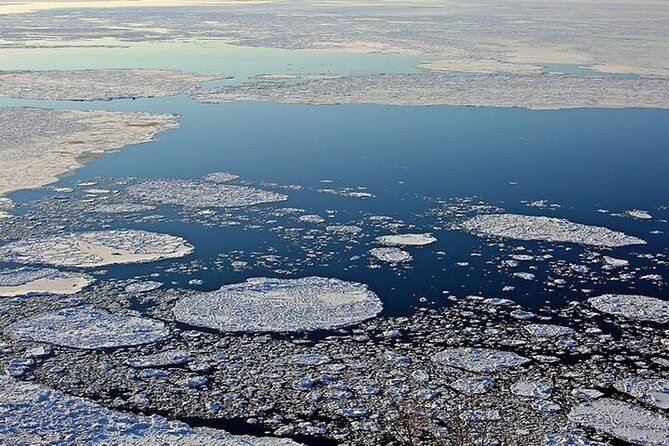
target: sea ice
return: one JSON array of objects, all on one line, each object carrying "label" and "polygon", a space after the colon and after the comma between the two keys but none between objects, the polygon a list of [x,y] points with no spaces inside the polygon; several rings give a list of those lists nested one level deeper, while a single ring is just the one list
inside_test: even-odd
[{"label": "sea ice", "polygon": [[565,242],[611,248],[629,245],[645,244],[645,240],[602,227],[574,223],[565,219],[537,216],[510,214],[482,214],[465,221],[460,225],[464,230],[477,236],[498,237],[520,240],[535,240],[553,242]]},{"label": "sea ice", "polygon": [[32,237],[10,243],[0,248],[0,259],[11,262],[45,264],[69,267],[94,267],[115,264],[149,262],[165,259],[182,257],[193,252],[194,248],[180,237],[140,230],[108,230],[59,235]]},{"label": "sea ice", "polygon": [[461,378],[451,383],[450,382],[450,387],[462,393],[469,394],[483,394],[488,392],[496,380],[488,376],[481,376],[483,377],[465,378]]},{"label": "sea ice", "polygon": [[245,186],[228,185],[209,181],[177,179],[153,179],[139,182],[128,187],[127,192],[134,198],[155,203],[199,208],[204,207],[240,207],[284,201],[288,199],[286,195]]},{"label": "sea ice", "polygon": [[135,282],[129,284],[124,288],[127,293],[143,293],[155,290],[163,286],[163,283],[155,281],[149,281]]},{"label": "sea ice", "polygon": [[642,446],[669,446],[669,419],[659,414],[631,404],[609,398],[601,398],[575,406],[568,415],[571,421],[607,434],[621,440]]},{"label": "sea ice", "polygon": [[225,183],[236,180],[240,176],[227,172],[214,172],[205,176],[204,179],[211,182],[218,183]]},{"label": "sea ice", "polygon": [[511,391],[514,395],[531,398],[540,399],[546,399],[550,398],[553,392],[553,386],[551,382],[545,379],[541,379],[533,380],[524,378],[515,382],[511,387]]},{"label": "sea ice", "polygon": [[40,268],[25,267],[11,270],[0,271],[0,297],[10,297],[49,294],[74,294],[80,291],[95,280],[92,276],[80,273],[64,272],[49,268]]},{"label": "sea ice", "polygon": [[354,236],[360,234],[364,230],[360,227],[355,225],[330,225],[326,227],[326,231],[334,233],[343,236]]},{"label": "sea ice", "polygon": [[620,391],[628,394],[636,398],[645,403],[652,405],[661,409],[669,409],[669,380],[665,379],[628,378],[628,379],[619,380],[614,383],[615,388]]},{"label": "sea ice", "polygon": [[314,277],[295,279],[252,278],[245,282],[223,286],[218,290],[186,297],[179,300],[172,311],[178,321],[192,325],[225,331],[242,332],[275,331],[280,332],[321,329],[329,329],[354,324],[373,317],[381,311],[382,304],[379,298],[363,284],[331,278]]},{"label": "sea ice", "polygon": [[587,299],[589,303],[598,310],[602,312],[635,320],[648,321],[665,324],[669,322],[669,301],[665,301],[657,298],[639,295],[629,295],[607,294]]},{"label": "sea ice", "polygon": [[381,236],[376,239],[380,244],[388,246],[424,246],[435,242],[438,240],[430,234],[425,233],[423,234],[401,234]]},{"label": "sea ice", "polygon": [[191,357],[188,352],[180,350],[167,350],[155,354],[133,357],[127,360],[126,362],[129,366],[137,368],[143,368],[162,367],[183,365],[191,361]]},{"label": "sea ice", "polygon": [[512,352],[483,348],[479,348],[457,347],[459,348],[451,348],[437,353],[434,358],[437,363],[459,368],[478,373],[492,373],[525,364],[530,360]]},{"label": "sea ice", "polygon": [[534,336],[541,337],[549,338],[567,335],[572,333],[573,329],[569,328],[569,327],[551,324],[529,324],[524,327],[525,331]]},{"label": "sea ice", "polygon": [[379,260],[386,262],[395,264],[398,263],[411,261],[413,257],[409,253],[398,248],[392,247],[381,247],[379,248],[372,248],[369,252],[372,256]]},{"label": "sea ice", "polygon": [[91,306],[81,306],[42,313],[16,322],[10,325],[10,332],[21,341],[42,342],[74,348],[87,349],[112,348],[152,343],[165,339],[171,335],[168,329],[161,321],[141,317],[110,313]]}]

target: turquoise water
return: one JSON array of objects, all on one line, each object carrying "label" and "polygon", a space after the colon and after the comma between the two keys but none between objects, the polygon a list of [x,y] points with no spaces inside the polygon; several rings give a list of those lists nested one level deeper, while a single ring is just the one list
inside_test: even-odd
[{"label": "turquoise water", "polygon": [[[563,217],[577,222],[605,226],[644,238],[650,243],[644,247],[622,248],[605,254],[629,259],[633,265],[669,277],[669,268],[638,259],[637,253],[669,253],[667,234],[649,235],[652,230],[665,231],[669,193],[667,170],[669,163],[669,111],[585,109],[550,111],[456,107],[316,106],[261,103],[199,104],[183,97],[159,99],[84,103],[2,100],[1,104],[173,112],[181,114],[182,128],[159,135],[158,141],[127,148],[94,161],[57,184],[66,187],[91,178],[154,177],[199,178],[213,171],[231,171],[246,181],[303,185],[303,190],[282,190],[290,200],[264,209],[289,206],[326,216],[328,210],[336,211],[326,224],[355,223],[366,229],[358,244],[330,241],[321,251],[333,253],[326,259],[306,261],[307,238],[298,242],[282,239],[270,224],[251,231],[244,227],[208,227],[180,219],[174,209],[160,209],[169,218],[160,223],[136,223],[117,219],[111,226],[141,228],[184,236],[197,247],[193,257],[210,266],[219,254],[241,251],[237,259],[250,261],[251,269],[162,274],[161,280],[171,280],[182,286],[209,289],[255,276],[299,276],[316,274],[366,282],[383,297],[387,314],[407,314],[422,296],[441,306],[443,289],[459,295],[478,294],[509,297],[534,308],[548,300],[558,305],[584,298],[581,287],[601,292],[642,292],[660,297],[667,290],[648,281],[579,283],[558,291],[547,290],[541,283],[552,273],[538,263],[534,283],[513,278],[496,267],[498,250],[483,240],[445,227],[428,211],[439,206],[438,200],[472,196],[512,212]],[[368,248],[374,247],[373,238],[389,232],[369,224],[370,215],[387,215],[415,226],[403,232],[432,232],[440,240],[432,246],[410,250],[414,258],[410,268],[369,268]],[[248,257],[251,252],[271,252],[295,263],[290,273],[278,274]],[[363,200],[323,194],[316,189],[365,186],[377,198]],[[107,277],[128,277],[156,272],[156,264],[109,267]],[[600,213],[599,208],[617,212],[637,208],[648,210],[657,218],[647,222]],[[555,248],[555,256],[577,264],[584,248]],[[555,210],[528,208],[522,201],[545,200],[562,206]],[[272,226],[301,227],[307,230],[319,227],[282,217]],[[13,193],[13,199],[25,202],[53,192],[33,191]],[[522,246],[537,253],[539,243],[509,241],[508,246]],[[264,220],[263,211],[238,210],[236,214]],[[512,295],[500,293],[503,285],[517,286]],[[192,277],[204,280],[203,285],[187,285]],[[470,263],[466,268],[455,265],[463,261]]]}]

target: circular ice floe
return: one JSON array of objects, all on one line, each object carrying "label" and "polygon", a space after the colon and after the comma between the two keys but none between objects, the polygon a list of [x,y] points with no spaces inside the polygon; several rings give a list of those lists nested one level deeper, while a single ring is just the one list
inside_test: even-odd
[{"label": "circular ice floe", "polygon": [[458,348],[450,348],[436,354],[434,359],[437,363],[467,370],[472,372],[481,373],[492,373],[528,363],[529,359],[512,352],[503,351],[483,348],[474,348],[460,347]]},{"label": "circular ice floe", "polygon": [[571,421],[607,434],[621,440],[642,446],[669,446],[669,419],[657,413],[626,403],[608,398],[602,398],[593,401],[580,404],[572,409],[568,416]]},{"label": "circular ice floe", "polygon": [[430,234],[426,233],[421,234],[402,234],[381,236],[376,239],[379,243],[388,246],[424,246],[435,242],[438,240]]},{"label": "circular ice floe", "polygon": [[288,197],[282,194],[250,187],[222,184],[217,182],[207,181],[175,179],[156,179],[143,181],[128,187],[127,192],[134,198],[156,203],[198,208],[203,207],[241,207],[269,203],[285,201]]},{"label": "circular ice floe", "polygon": [[162,322],[151,319],[121,314],[112,314],[91,306],[82,306],[43,313],[14,323],[10,325],[10,332],[16,337],[23,341],[42,342],[74,348],[87,349],[112,348],[152,343],[165,339],[170,336],[169,330]]},{"label": "circular ice floe", "polygon": [[541,337],[549,338],[567,335],[572,333],[574,331],[570,328],[565,326],[556,325],[552,324],[529,324],[524,327],[525,331],[534,336]]},{"label": "circular ice floe", "polygon": [[338,279],[317,277],[307,277],[298,279],[285,279],[253,278],[241,283],[223,286],[218,290],[186,297],[179,300],[172,311],[178,321],[192,325],[226,331],[241,332],[275,331],[280,332],[319,329],[329,329],[354,324],[377,315],[382,309],[382,304],[379,298],[363,284],[343,281]]},{"label": "circular ice floe", "polygon": [[564,219],[540,216],[509,214],[486,214],[474,217],[461,223],[462,229],[477,236],[498,237],[520,240],[532,240],[552,242],[566,242],[593,246],[613,248],[630,245],[646,244],[645,240],[603,227],[580,224]]},{"label": "circular ice floe", "polygon": [[588,301],[593,307],[602,312],[635,320],[648,321],[659,323],[669,323],[669,302],[656,298],[640,295],[628,295],[608,294],[590,298]]},{"label": "circular ice floe", "polygon": [[662,409],[669,409],[669,380],[665,379],[627,378],[629,379],[619,380],[614,383],[615,388],[620,391],[628,394],[636,398],[641,401]]},{"label": "circular ice floe", "polygon": [[398,248],[390,247],[381,247],[379,248],[374,248],[369,251],[370,254],[377,259],[386,262],[395,264],[398,263],[407,262],[412,260],[411,254]]},{"label": "circular ice floe", "polygon": [[10,243],[0,248],[0,260],[22,263],[48,264],[69,267],[95,267],[116,264],[150,262],[164,259],[181,257],[193,252],[194,248],[182,238],[165,234],[136,230],[110,230],[38,237],[33,237]]},{"label": "circular ice floe", "polygon": [[86,274],[79,273],[63,272],[49,268],[40,268],[24,267],[0,272],[0,297],[11,297],[50,294],[73,294],[80,291],[96,279]]}]

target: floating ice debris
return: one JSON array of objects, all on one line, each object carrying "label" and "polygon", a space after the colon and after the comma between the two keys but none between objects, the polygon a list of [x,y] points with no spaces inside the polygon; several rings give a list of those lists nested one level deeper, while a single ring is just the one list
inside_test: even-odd
[{"label": "floating ice debris", "polygon": [[226,172],[215,172],[209,174],[204,177],[205,180],[216,183],[225,183],[236,180],[240,177],[237,175]]},{"label": "floating ice debris", "polygon": [[558,404],[552,401],[539,399],[535,399],[537,400],[532,401],[531,407],[535,410],[546,413],[556,413],[562,411],[562,407]]},{"label": "floating ice debris", "polygon": [[112,314],[91,306],[82,306],[47,312],[21,320],[10,325],[10,330],[14,336],[23,341],[42,342],[74,348],[88,349],[111,348],[152,343],[165,339],[170,336],[169,330],[162,322],[151,319],[121,314]]},{"label": "floating ice debris", "polygon": [[78,292],[94,281],[94,278],[86,274],[67,272],[62,272],[55,269],[47,268],[40,268],[24,267],[16,269],[4,271],[0,271],[0,297],[8,297],[25,296],[47,294],[73,294]]},{"label": "floating ice debris", "polygon": [[339,235],[346,236],[354,236],[360,234],[363,230],[361,227],[353,225],[330,225],[326,227],[327,232],[332,232]]},{"label": "floating ice debris", "polygon": [[220,430],[191,428],[184,423],[168,420],[159,416],[145,416],[113,411],[88,400],[45,388],[33,383],[18,381],[0,374],[0,417],[3,421],[0,425],[0,444],[26,445],[31,444],[66,444],[89,445],[97,444],[122,445],[161,445],[170,444],[184,446],[297,446],[297,444],[288,439],[235,436]]},{"label": "floating ice debris", "polygon": [[188,352],[180,350],[170,350],[168,351],[163,351],[152,355],[148,355],[130,358],[125,362],[132,367],[139,368],[159,367],[176,366],[185,364],[191,361],[191,357]]},{"label": "floating ice debris", "polygon": [[490,305],[497,306],[504,306],[513,305],[515,302],[509,299],[501,298],[486,298],[483,302]]},{"label": "floating ice debris", "polygon": [[627,378],[629,379],[619,380],[614,383],[615,388],[620,391],[628,394],[636,398],[645,403],[652,405],[661,409],[669,409],[669,380],[663,379]]},{"label": "floating ice debris", "polygon": [[589,297],[588,302],[599,311],[610,314],[636,320],[649,321],[660,323],[669,323],[669,301],[666,301],[651,297],[639,295],[628,295],[608,294],[590,298]]},{"label": "floating ice debris", "polygon": [[430,234],[426,233],[422,234],[402,234],[381,236],[376,239],[379,243],[388,246],[424,246],[435,242],[438,240]]},{"label": "floating ice debris", "polygon": [[595,246],[612,248],[629,245],[645,244],[645,240],[602,227],[574,223],[565,219],[537,216],[510,214],[484,214],[465,221],[460,225],[464,230],[477,236],[498,237],[520,240],[533,240],[553,242],[567,242]]},{"label": "floating ice debris", "polygon": [[550,338],[555,337],[562,336],[573,333],[573,329],[564,326],[549,324],[531,324],[524,327],[525,331],[532,335],[539,337],[543,337]]},{"label": "floating ice debris", "polygon": [[241,283],[223,286],[218,290],[186,297],[178,301],[173,310],[175,316],[178,321],[196,326],[206,327],[224,331],[276,331],[281,332],[320,329],[329,329],[354,324],[375,316],[382,310],[382,304],[379,298],[363,284],[331,278],[313,277],[307,277],[298,279],[285,279],[253,278]]},{"label": "floating ice debris", "polygon": [[533,273],[523,272],[514,272],[512,275],[515,277],[525,280],[526,280],[530,281],[535,280],[535,276]]},{"label": "floating ice debris", "polygon": [[482,377],[466,378],[462,378],[450,383],[450,387],[462,393],[469,394],[482,394],[487,393],[495,382],[494,378],[487,376]]},{"label": "floating ice debris", "polygon": [[609,267],[614,268],[624,267],[629,265],[629,261],[623,259],[619,259],[608,256],[603,256],[603,261],[605,265]]},{"label": "floating ice debris", "polygon": [[370,254],[377,259],[386,262],[395,264],[398,263],[411,261],[413,257],[409,253],[398,248],[390,247],[382,247],[380,248],[374,248],[369,251]]},{"label": "floating ice debris", "polygon": [[242,207],[284,201],[289,198],[285,195],[252,187],[221,184],[208,181],[176,179],[157,179],[143,181],[128,187],[127,192],[134,198],[160,204],[177,205],[187,207],[218,207],[222,208],[229,207]]},{"label": "floating ice debris", "polygon": [[144,281],[142,282],[137,282],[129,284],[124,288],[127,293],[143,293],[155,290],[163,286],[162,282],[152,281]]},{"label": "floating ice debris", "polygon": [[331,362],[331,358],[327,356],[311,353],[304,353],[295,355],[285,358],[283,362],[293,365],[304,366],[319,366],[327,364]]},{"label": "floating ice debris", "polygon": [[155,206],[141,204],[129,203],[110,203],[108,204],[101,204],[92,208],[87,212],[106,213],[114,214],[117,213],[133,213],[150,211],[155,209]]},{"label": "floating ice debris", "polygon": [[642,446],[669,446],[669,419],[661,415],[631,404],[608,398],[602,398],[596,400],[580,404],[572,409],[569,414],[569,419],[574,422],[614,437],[618,439]]},{"label": "floating ice debris", "polygon": [[569,434],[550,434],[545,436],[544,442],[541,446],[608,446],[607,444],[599,442],[594,441],[586,437],[581,435]]},{"label": "floating ice debris", "polygon": [[307,223],[319,224],[324,222],[325,221],[321,216],[313,214],[306,214],[308,215],[303,215],[299,217],[298,218],[299,221]]},{"label": "floating ice debris", "polygon": [[460,348],[450,348],[436,354],[434,358],[436,362],[441,364],[464,369],[472,372],[481,373],[492,373],[528,363],[529,359],[512,352],[491,349],[459,347]]},{"label": "floating ice debris", "polygon": [[532,380],[523,378],[514,383],[511,387],[511,391],[514,395],[531,398],[540,399],[546,399],[550,398],[553,392],[553,387],[550,381],[544,379]]},{"label": "floating ice debris", "polygon": [[631,210],[625,211],[625,215],[626,215],[633,218],[646,220],[651,219],[652,219],[652,215],[646,211],[644,210],[635,209]]},{"label": "floating ice debris", "polygon": [[362,199],[375,198],[376,196],[369,192],[354,189],[350,188],[344,188],[342,189],[318,189],[318,192],[325,193],[342,196],[350,198],[357,198]]},{"label": "floating ice debris", "polygon": [[516,319],[525,320],[533,318],[537,315],[529,311],[523,310],[513,310],[510,314],[510,316]]},{"label": "floating ice debris", "polygon": [[597,389],[585,388],[574,388],[571,392],[572,395],[579,398],[583,400],[590,400],[602,397],[604,394]]},{"label": "floating ice debris", "polygon": [[149,262],[165,259],[182,257],[193,252],[194,248],[183,239],[179,237],[140,230],[109,230],[39,237],[33,237],[10,243],[0,248],[0,259],[17,263],[25,263],[48,264],[69,267],[94,267],[115,264]]}]

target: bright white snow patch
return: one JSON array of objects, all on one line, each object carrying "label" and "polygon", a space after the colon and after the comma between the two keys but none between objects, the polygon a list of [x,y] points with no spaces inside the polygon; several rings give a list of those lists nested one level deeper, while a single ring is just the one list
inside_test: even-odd
[{"label": "bright white snow patch", "polygon": [[571,421],[588,427],[622,440],[642,446],[669,446],[669,419],[661,415],[630,404],[608,398],[604,398],[580,404],[572,409],[568,416]]},{"label": "bright white snow patch", "polygon": [[477,216],[465,221],[461,225],[464,230],[477,236],[498,237],[520,240],[533,240],[553,242],[567,242],[595,246],[612,248],[629,245],[645,244],[645,240],[602,227],[581,224],[562,219],[549,217],[511,214],[486,214]]},{"label": "bright white snow patch", "polygon": [[435,242],[438,240],[430,234],[426,233],[422,234],[402,234],[381,236],[376,239],[379,243],[388,246],[424,246]]},{"label": "bright white snow patch", "polygon": [[148,262],[171,258],[177,258],[192,253],[195,248],[180,237],[140,230],[109,230],[39,237],[33,237],[11,243],[0,248],[0,259],[11,262],[22,263],[48,264],[69,267],[95,267],[113,264]]},{"label": "bright white snow patch", "polygon": [[176,319],[183,323],[225,331],[242,332],[274,331],[281,332],[320,329],[329,329],[354,324],[375,316],[382,310],[382,304],[379,298],[363,284],[331,278],[315,277],[307,277],[298,279],[253,278],[241,283],[225,285],[218,290],[186,297],[179,300],[173,310]]},{"label": "bright white snow patch", "polygon": [[474,348],[460,347],[458,348],[450,348],[436,354],[434,358],[437,363],[459,368],[478,373],[492,373],[527,363],[530,360],[513,352],[482,348]]},{"label": "bright white snow patch", "polygon": [[669,302],[651,297],[639,295],[629,295],[607,294],[588,299],[588,302],[599,311],[610,314],[636,320],[649,321],[660,323],[669,323]]},{"label": "bright white snow patch", "polygon": [[42,342],[74,348],[88,349],[111,348],[152,343],[165,339],[170,336],[169,330],[162,322],[151,319],[121,314],[112,314],[91,306],[82,306],[47,312],[21,320],[10,325],[10,330],[13,335],[23,341]]},{"label": "bright white snow patch", "polygon": [[24,267],[0,272],[0,297],[11,297],[50,294],[75,294],[94,281],[95,279],[87,274],[67,272],[63,272],[50,268],[38,268]]}]

